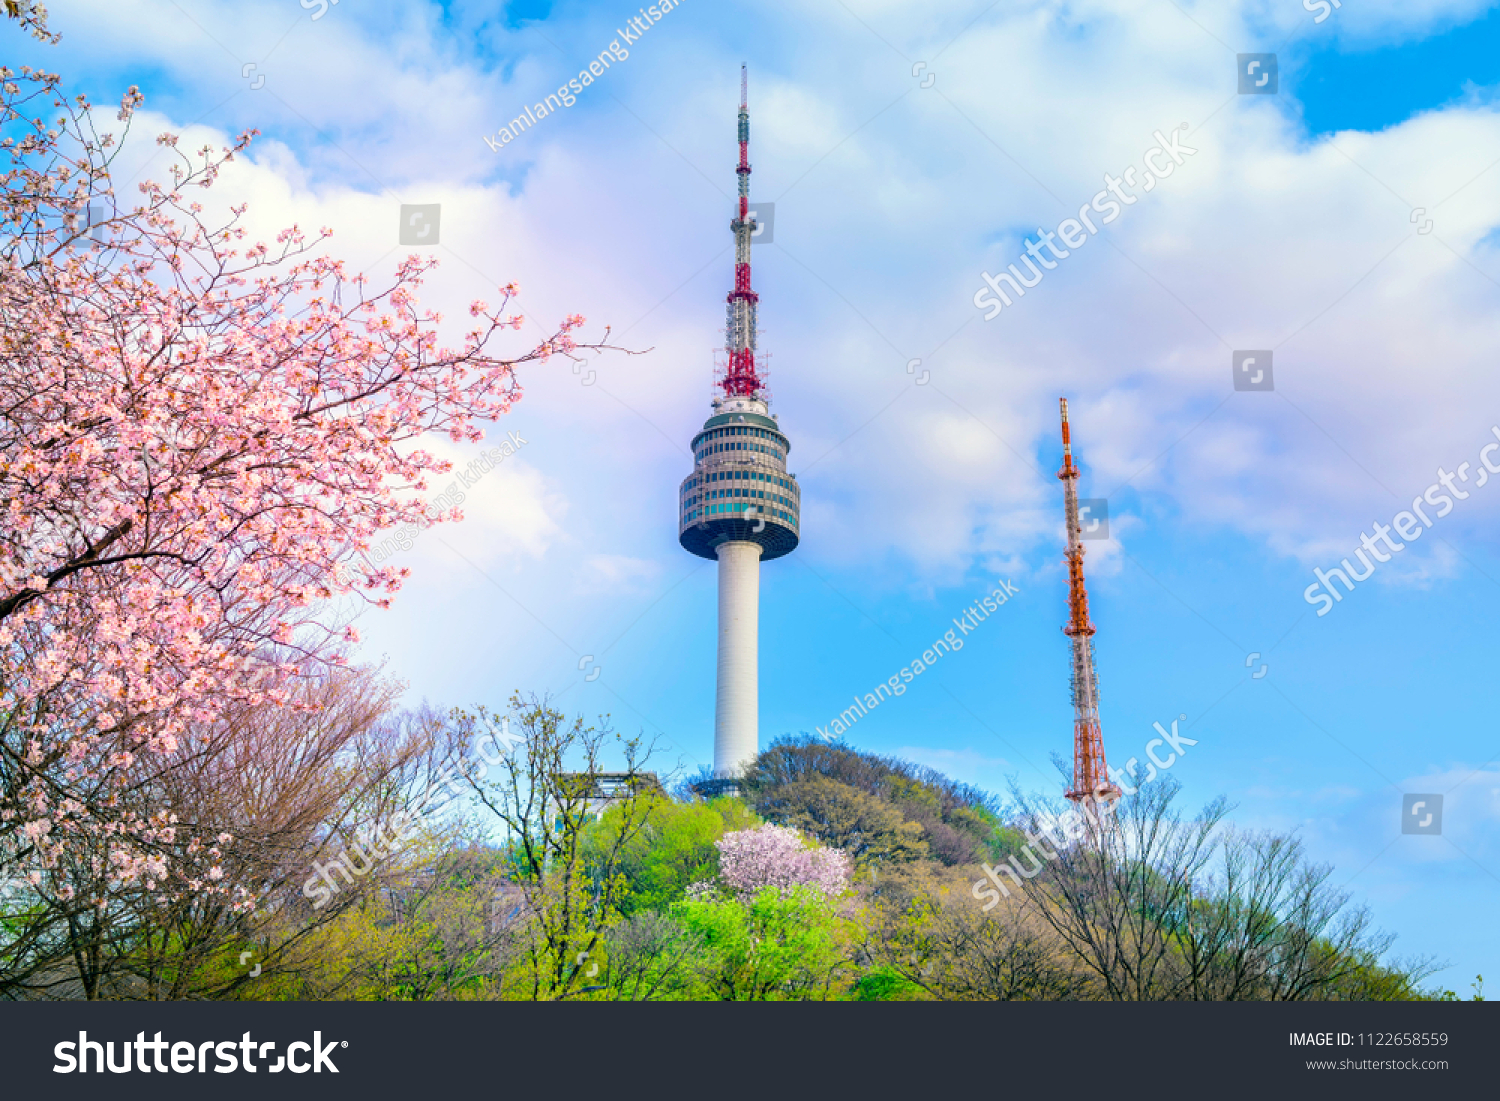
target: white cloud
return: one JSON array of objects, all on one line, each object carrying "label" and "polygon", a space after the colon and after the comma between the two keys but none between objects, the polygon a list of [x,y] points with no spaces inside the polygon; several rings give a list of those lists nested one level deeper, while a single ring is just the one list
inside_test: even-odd
[{"label": "white cloud", "polygon": [[[903,60],[847,14],[775,3],[761,13],[758,37],[784,53],[751,69],[753,192],[778,203],[777,241],[754,256],[773,387],[804,492],[803,556],[853,567],[894,564],[892,584],[952,582],[980,563],[1053,569],[1060,549],[1057,396],[1069,395],[1085,497],[1128,485],[1154,503],[1114,515],[1118,537],[1157,522],[1238,534],[1308,563],[1347,554],[1373,516],[1386,520],[1447,465],[1472,457],[1500,416],[1495,299],[1500,171],[1483,172],[1500,140],[1500,114],[1481,96],[1374,133],[1308,139],[1287,98],[1234,96],[1231,55],[1193,20],[1238,50],[1312,18],[1296,6],[1150,5],[1094,0],[1061,8],[994,9],[947,46],[973,16],[971,4],[941,4],[917,20],[901,4],[864,4],[861,18],[899,50],[930,60],[937,83],[923,90]],[[565,601],[596,582],[648,587],[664,567],[683,564],[675,539],[676,486],[690,468],[685,444],[708,411],[710,366],[732,268],[725,214],[734,185],[735,57],[702,12],[655,29],[609,77],[608,92],[552,118],[499,155],[479,139],[575,67],[570,52],[598,36],[587,22],[553,26],[562,54],[524,34],[495,33],[490,57],[446,35],[433,8],[413,7],[384,24],[342,6],[276,40],[304,11],[200,3],[192,15],[212,36],[263,58],[268,86],[249,93],[230,57],[186,21],[146,20],[143,6],[93,4],[70,17],[78,51],[109,47],[160,66],[205,106],[237,93],[209,122],[237,130],[253,107],[267,133],[214,188],[215,203],[251,200],[251,224],[266,237],[285,224],[334,227],[333,250],[376,278],[392,269],[399,202],[443,203],[442,267],[424,287],[424,302],[461,321],[466,303],[518,278],[529,317],[517,348],[576,310],[643,357],[602,356],[592,386],[563,359],[525,371],[519,412],[540,442],[472,494],[464,537],[492,552],[548,557],[550,598]],[[1022,236],[1072,215],[1155,139],[1184,120],[1195,155],[989,324],[970,303],[981,273],[1017,259]],[[1348,5],[1322,29],[1363,39],[1449,25],[1483,6],[1465,3]],[[1275,394],[1234,394],[1229,355],[1234,347],[1275,348]],[[1451,573],[1450,555],[1414,548],[1384,580],[1429,584]],[[1494,528],[1497,504],[1476,494],[1445,539]],[[184,129],[184,149],[212,133],[154,116],[137,130]],[[1111,546],[1090,553],[1090,573],[1118,569]],[[1435,219],[1432,234],[1418,234],[1409,214],[1420,205]],[[917,357],[932,378],[919,387],[905,365]]]}]

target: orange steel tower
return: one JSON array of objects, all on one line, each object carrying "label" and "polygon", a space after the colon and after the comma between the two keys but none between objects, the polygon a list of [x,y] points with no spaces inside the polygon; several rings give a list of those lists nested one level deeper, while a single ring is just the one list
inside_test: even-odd
[{"label": "orange steel tower", "polygon": [[1067,398],[1060,400],[1063,449],[1063,465],[1058,475],[1064,484],[1067,534],[1066,558],[1069,571],[1069,622],[1062,630],[1070,637],[1072,658],[1071,685],[1075,714],[1073,783],[1065,796],[1081,809],[1098,810],[1088,804],[1110,803],[1121,797],[1121,789],[1109,780],[1098,710],[1097,680],[1093,639],[1096,629],[1090,620],[1083,568],[1084,548],[1082,544],[1076,486],[1079,470],[1072,460]]}]

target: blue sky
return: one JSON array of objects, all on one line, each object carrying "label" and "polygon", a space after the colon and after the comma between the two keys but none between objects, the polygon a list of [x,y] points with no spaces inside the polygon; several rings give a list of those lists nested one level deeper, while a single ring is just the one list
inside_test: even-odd
[{"label": "blue sky", "polygon": [[[262,136],[216,191],[221,202],[245,200],[265,237],[287,222],[334,227],[333,250],[376,277],[394,267],[399,204],[442,202],[441,267],[424,296],[450,315],[512,278],[521,283],[530,339],[572,311],[642,356],[605,355],[575,375],[563,360],[525,375],[526,395],[503,425],[527,443],[470,492],[463,524],[429,531],[400,559],[414,571],[394,610],[360,617],[367,659],[386,658],[417,700],[500,705],[513,689],[534,690],[661,739],[664,766],[694,770],[712,757],[715,572],[676,546],[673,502],[707,405],[727,290],[739,63],[750,64],[754,197],[777,204],[776,240],[753,257],[772,389],[804,495],[803,545],[761,573],[761,738],[814,729],[914,658],[980,594],[1008,578],[1021,592],[907,692],[859,721],[849,743],[918,760],[988,788],[1057,789],[1050,756],[1070,752],[1057,398],[1070,397],[1083,496],[1109,499],[1112,537],[1088,548],[1106,744],[1112,762],[1143,758],[1153,725],[1183,715],[1195,746],[1171,768],[1190,807],[1226,794],[1239,827],[1295,830],[1408,953],[1449,959],[1448,986],[1500,971],[1491,917],[1500,904],[1500,731],[1494,721],[1500,482],[1474,493],[1321,618],[1302,591],[1439,477],[1478,456],[1499,421],[1500,117],[1494,107],[1500,14],[1477,0],[1346,2],[1321,22],[1300,3],[1011,3],[681,4],[576,101],[497,152],[482,140],[604,51],[634,9],[604,3],[329,5],[319,20],[297,3],[128,2],[58,6],[61,47],[19,51],[105,103],[139,82],[149,111],[122,155],[123,178],[153,170],[151,135],[163,128],[211,141],[253,126]],[[1026,235],[1055,227],[1169,132],[1196,153],[991,322],[972,304],[983,274],[1020,260]],[[1235,349],[1273,349],[1275,391],[1235,392],[1230,357]],[[1237,53],[1277,52],[1280,93],[1237,95]],[[1402,794],[1444,794],[1443,836],[1402,835]]]},{"label": "blue sky", "polygon": [[1437,109],[1471,94],[1482,94],[1500,84],[1500,10],[1492,9],[1479,18],[1448,27],[1440,23],[1429,34],[1376,42],[1351,44],[1332,39],[1299,42],[1306,51],[1299,59],[1296,92],[1308,130],[1316,135],[1347,129],[1378,130],[1403,122],[1417,112]]}]

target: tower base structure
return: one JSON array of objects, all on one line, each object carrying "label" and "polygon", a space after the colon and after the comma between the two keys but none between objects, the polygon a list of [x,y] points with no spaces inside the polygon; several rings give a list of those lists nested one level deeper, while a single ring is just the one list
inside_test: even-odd
[{"label": "tower base structure", "polygon": [[713,778],[690,785],[692,789],[701,799],[708,800],[726,796],[738,797],[742,794],[740,780],[736,778]]}]

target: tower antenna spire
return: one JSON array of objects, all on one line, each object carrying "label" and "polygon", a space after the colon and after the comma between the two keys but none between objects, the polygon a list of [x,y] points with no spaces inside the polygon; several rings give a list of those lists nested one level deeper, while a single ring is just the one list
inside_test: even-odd
[{"label": "tower antenna spire", "polygon": [[735,237],[735,284],[727,299],[726,348],[728,363],[722,384],[725,396],[755,398],[765,386],[756,362],[758,296],[751,287],[751,238],[757,226],[750,213],[748,199],[751,168],[748,157],[749,130],[747,66],[742,66],[742,83],[738,125],[739,150],[737,215],[730,225]]},{"label": "tower antenna spire", "polygon": [[1065,796],[1082,810],[1089,810],[1094,821],[1099,821],[1097,803],[1114,803],[1121,795],[1121,789],[1109,779],[1099,715],[1097,680],[1093,639],[1096,629],[1090,620],[1083,566],[1084,551],[1076,486],[1080,471],[1073,462],[1067,398],[1060,398],[1063,465],[1058,474],[1064,485],[1067,538],[1066,558],[1069,576],[1069,620],[1063,630],[1071,642],[1071,686],[1075,714],[1073,783]]}]

